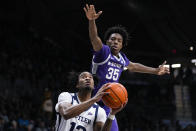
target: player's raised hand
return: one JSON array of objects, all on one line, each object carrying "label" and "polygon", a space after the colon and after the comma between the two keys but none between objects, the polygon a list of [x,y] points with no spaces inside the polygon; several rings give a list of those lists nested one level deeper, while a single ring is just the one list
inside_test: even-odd
[{"label": "player's raised hand", "polygon": [[87,6],[83,8],[85,12],[86,16],[88,19],[89,20],[96,20],[102,13],[102,11],[99,11],[97,14],[95,9],[94,6],[95,5],[90,5],[90,7],[87,3],[86,5]]},{"label": "player's raised hand", "polygon": [[161,66],[160,64],[158,68],[157,75],[159,75],[170,74],[170,69],[167,67],[165,67],[166,62],[165,60]]},{"label": "player's raised hand", "polygon": [[106,86],[110,84],[108,83],[106,84],[104,84],[98,91],[94,97],[94,98],[96,101],[96,102],[100,101],[103,96],[107,94],[109,94],[109,92],[105,92],[105,90],[106,90],[111,87]]}]

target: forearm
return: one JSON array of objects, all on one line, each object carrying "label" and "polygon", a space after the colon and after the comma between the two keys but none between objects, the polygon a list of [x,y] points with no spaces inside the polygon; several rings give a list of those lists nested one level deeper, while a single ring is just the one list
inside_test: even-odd
[{"label": "forearm", "polygon": [[59,109],[60,113],[66,120],[74,117],[77,116],[86,110],[96,102],[96,100],[94,99],[89,99],[89,100],[77,105],[68,107],[67,108],[62,105],[59,106]]},{"label": "forearm", "polygon": [[94,40],[97,36],[98,38],[97,27],[95,21],[96,20],[89,20],[89,36],[91,41],[93,41],[93,38]]},{"label": "forearm", "polygon": [[129,71],[135,72],[146,73],[153,74],[157,74],[157,68],[150,67],[146,66],[143,65],[138,63],[134,63],[132,67],[128,68],[131,70]]},{"label": "forearm", "polygon": [[108,118],[107,119],[101,131],[110,131],[112,123],[112,120]]},{"label": "forearm", "polygon": [[96,20],[89,20],[89,36],[94,50],[97,51],[101,49],[102,47],[102,42],[98,35],[97,28],[95,21]]}]

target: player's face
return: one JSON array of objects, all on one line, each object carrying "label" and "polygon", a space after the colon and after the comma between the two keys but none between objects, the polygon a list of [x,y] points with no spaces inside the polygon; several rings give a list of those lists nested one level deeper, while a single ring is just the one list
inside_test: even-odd
[{"label": "player's face", "polygon": [[76,86],[80,89],[94,89],[94,82],[92,74],[88,72],[84,72],[80,74],[79,77],[78,86]]},{"label": "player's face", "polygon": [[111,34],[111,35],[107,41],[107,45],[110,46],[112,54],[117,55],[118,55],[118,54],[122,48],[123,38],[119,33],[115,33]]}]

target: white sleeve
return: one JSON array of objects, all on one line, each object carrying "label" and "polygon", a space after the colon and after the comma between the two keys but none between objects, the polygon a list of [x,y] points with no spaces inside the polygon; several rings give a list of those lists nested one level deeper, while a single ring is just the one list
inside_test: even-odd
[{"label": "white sleeve", "polygon": [[103,108],[99,107],[97,117],[96,122],[101,122],[105,123],[105,122],[107,118],[105,110]]},{"label": "white sleeve", "polygon": [[59,112],[59,104],[66,102],[71,104],[72,98],[71,94],[67,92],[64,92],[60,94],[58,98],[58,102],[55,107],[56,112]]}]

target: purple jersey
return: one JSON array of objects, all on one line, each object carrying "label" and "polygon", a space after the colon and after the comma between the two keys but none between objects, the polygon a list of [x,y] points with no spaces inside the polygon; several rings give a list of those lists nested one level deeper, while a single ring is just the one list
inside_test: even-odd
[{"label": "purple jersey", "polygon": [[[97,87],[95,87],[94,94],[95,95],[96,93],[103,84],[110,82],[118,82],[120,76],[123,70],[128,66],[130,62],[126,56],[122,53],[120,52],[118,56],[120,57],[113,56],[109,47],[109,46],[103,44],[103,46],[101,50],[97,52],[94,52],[92,63],[92,74],[97,76],[99,80]],[[111,131],[118,131],[118,125],[116,119],[112,122]],[[108,115],[110,111],[109,107],[105,106],[101,101],[99,103],[101,107],[103,107],[106,112],[107,116]]]},{"label": "purple jersey", "polygon": [[92,74],[96,74],[97,78],[98,76],[99,82],[95,90],[95,92],[104,84],[110,82],[118,82],[120,76],[123,70],[127,67],[130,62],[128,58],[124,54],[120,52],[119,55],[119,57],[113,56],[109,47],[109,46],[103,44],[103,46],[101,50],[97,52],[94,52],[92,63]]}]

